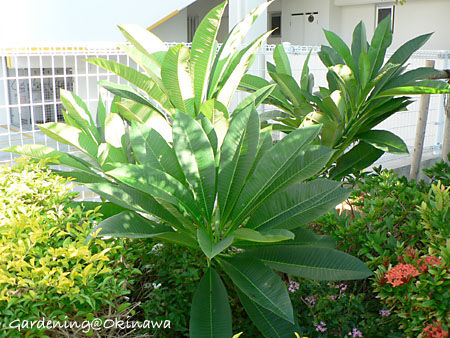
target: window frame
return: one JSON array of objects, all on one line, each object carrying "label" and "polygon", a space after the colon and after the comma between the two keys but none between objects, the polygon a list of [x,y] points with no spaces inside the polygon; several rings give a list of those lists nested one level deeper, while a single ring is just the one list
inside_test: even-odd
[{"label": "window frame", "polygon": [[280,22],[279,29],[278,29],[273,32],[272,31],[271,37],[277,37],[277,38],[282,36],[282,31],[281,33],[282,27],[282,13],[279,11],[275,11],[277,12],[270,12],[269,15],[270,19],[269,24],[269,30],[271,30],[274,28],[273,25],[273,19],[274,17],[278,17],[280,18]]},{"label": "window frame", "polygon": [[375,9],[375,29],[379,24],[379,10],[388,9],[392,10],[391,11],[391,29],[393,33],[394,31],[395,13],[395,5],[393,4],[389,5],[382,4],[378,5],[377,5]]}]

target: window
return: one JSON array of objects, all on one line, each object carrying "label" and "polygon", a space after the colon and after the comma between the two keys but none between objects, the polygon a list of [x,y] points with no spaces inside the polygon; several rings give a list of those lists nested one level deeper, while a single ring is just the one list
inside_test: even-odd
[{"label": "window", "polygon": [[270,30],[276,29],[272,34],[271,36],[274,37],[281,37],[281,12],[276,12],[274,13],[270,13]]},{"label": "window", "polygon": [[391,20],[391,24],[392,32],[394,29],[394,20],[395,6],[393,5],[391,6],[378,6],[376,9],[376,23],[377,25],[381,23],[383,20],[389,16],[390,16]]}]

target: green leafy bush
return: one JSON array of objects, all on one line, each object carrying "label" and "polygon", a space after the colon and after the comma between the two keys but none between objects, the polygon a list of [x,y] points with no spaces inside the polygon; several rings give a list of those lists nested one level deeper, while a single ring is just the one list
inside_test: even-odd
[{"label": "green leafy bush", "polygon": [[[436,183],[439,181],[444,185],[448,187],[449,185],[450,187],[450,166],[446,161],[442,160],[436,163],[435,164],[435,165],[430,168],[426,169],[422,169],[426,176],[427,176],[431,179],[432,183]],[[447,156],[449,161],[450,161],[450,152]]]},{"label": "green leafy bush", "polygon": [[133,286],[134,291],[131,296],[132,303],[139,303],[136,318],[142,320],[154,320],[159,321],[170,320],[172,329],[158,332],[149,331],[157,337],[174,337],[187,336],[189,329],[189,312],[190,304],[202,271],[205,267],[206,262],[198,252],[168,243],[161,244],[150,239],[133,240],[134,254],[140,256],[136,266],[143,274],[137,277]]},{"label": "green leafy bush", "polygon": [[442,332],[446,331],[448,336],[450,320],[450,190],[439,183],[438,185],[432,185],[429,193],[419,209],[421,216],[420,226],[423,231],[417,232],[419,240],[415,243],[405,243],[406,249],[397,251],[399,256],[387,266],[381,266],[377,272],[376,291],[386,304],[393,309],[402,320],[401,327],[407,335],[416,335],[422,333],[422,337],[427,337],[427,327],[436,326],[442,328]]},{"label": "green leafy bush", "polygon": [[400,177],[391,171],[375,168],[375,172],[371,174],[364,174],[352,182],[356,187],[347,203],[349,209],[339,214],[334,211],[321,218],[317,223],[317,230],[330,234],[338,241],[338,245],[345,251],[361,258],[366,262],[370,268],[375,269],[380,265],[391,261],[398,247],[405,243],[412,245],[419,240],[417,233],[421,231],[420,214],[417,208],[423,201],[425,185],[421,182],[408,181],[405,177]]},{"label": "green leafy bush", "polygon": [[[360,258],[377,273],[371,286],[358,283],[363,287],[353,296],[363,298],[367,309],[374,314],[382,314],[398,326],[400,336],[415,337],[445,337],[444,332],[448,331],[450,302],[450,267],[449,263],[450,243],[449,239],[450,229],[450,188],[446,188],[441,184],[429,186],[422,182],[408,181],[405,177],[400,178],[391,171],[382,171],[377,168],[374,174],[365,174],[352,182],[358,187],[348,202],[350,207],[340,215],[332,211],[312,226],[317,229],[334,237],[346,251]],[[379,332],[386,332],[390,327],[387,322],[380,325]],[[316,316],[325,322],[324,311]],[[365,336],[369,336],[370,328],[361,331]],[[381,302],[370,296],[371,294],[381,298]],[[395,331],[387,335],[392,337]]]},{"label": "green leafy bush", "polygon": [[391,316],[371,299],[372,295],[368,294],[366,283],[345,282],[324,282],[301,279],[291,279],[289,286],[292,300],[303,335],[310,337],[366,337],[375,338],[396,337],[400,338],[404,336],[398,330],[398,320],[395,316]]},{"label": "green leafy bush", "polygon": [[[125,252],[122,241],[107,242],[99,240],[88,243],[84,243],[95,223],[101,220],[100,214],[95,210],[85,211],[78,205],[66,208],[67,204],[73,200],[74,194],[69,191],[68,180],[53,174],[42,165],[21,159],[16,166],[0,166],[0,337],[34,336],[66,336],[77,337],[85,335],[71,330],[57,329],[53,332],[38,328],[17,330],[8,326],[18,324],[16,320],[25,321],[37,321],[43,318],[60,321],[68,320],[81,322],[105,315],[110,311],[113,315],[126,316],[129,310],[127,299],[129,292],[128,286],[137,270],[123,270],[124,264],[120,262]],[[107,333],[115,333],[112,329]]]}]

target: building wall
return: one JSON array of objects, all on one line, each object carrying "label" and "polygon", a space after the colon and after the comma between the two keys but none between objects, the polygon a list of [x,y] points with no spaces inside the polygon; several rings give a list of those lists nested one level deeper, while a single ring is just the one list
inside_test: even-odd
[{"label": "building wall", "polygon": [[[282,35],[281,40],[296,45],[319,45],[326,42],[322,30],[323,28],[328,29],[330,28],[330,0],[305,0],[301,1],[289,0],[278,0],[281,1],[282,21]],[[314,22],[310,23],[307,20],[309,15],[292,16],[292,14],[299,13],[305,13],[307,12],[317,12],[320,14],[314,15]]]},{"label": "building wall", "polygon": [[168,20],[164,22],[152,30],[151,32],[158,36],[162,41],[167,42],[187,42],[187,16],[188,10],[185,8],[177,14]]},{"label": "building wall", "polygon": [[[365,0],[276,0],[268,9],[268,27],[270,27],[270,12],[282,12],[282,38],[269,38],[269,43],[277,44],[283,42],[289,42],[295,45],[318,45],[326,43],[322,29],[329,29],[339,34],[347,43],[351,43],[352,33],[355,26],[362,20],[365,24],[369,41],[372,36],[375,28],[375,21],[377,4],[390,6],[393,2]],[[448,17],[450,13],[450,0],[407,0],[405,4],[396,6],[394,18],[394,36],[391,48],[397,48],[407,41],[419,35],[431,32],[435,32],[423,49],[434,50],[450,50],[450,44],[450,21]],[[319,12],[313,24],[307,22],[307,15],[299,16],[292,16],[293,13],[301,13],[304,12]]]},{"label": "building wall", "polygon": [[[402,44],[416,36],[431,32],[435,32],[431,38],[423,48],[429,50],[450,50],[450,38],[448,33],[450,30],[450,1],[444,0],[409,0],[403,5],[395,6],[394,25],[394,31],[393,42],[391,48],[397,48]],[[366,26],[368,36],[371,37],[375,27],[375,18],[376,4],[365,4],[367,5],[340,6],[340,26],[338,32],[344,39],[348,43],[351,39],[352,30],[360,20],[363,20]]]}]

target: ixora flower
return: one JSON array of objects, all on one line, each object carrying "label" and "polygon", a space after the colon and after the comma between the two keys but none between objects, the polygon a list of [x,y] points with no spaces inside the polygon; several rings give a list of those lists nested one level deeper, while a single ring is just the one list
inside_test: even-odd
[{"label": "ixora flower", "polygon": [[414,265],[410,264],[400,264],[389,270],[386,274],[387,282],[391,284],[395,287],[406,283],[412,280],[416,276],[420,275],[420,273]]},{"label": "ixora flower", "polygon": [[425,273],[429,271],[428,270],[429,266],[436,265],[442,265],[442,259],[437,257],[431,256],[424,256],[419,259],[417,263],[418,267],[421,271]]},{"label": "ixora flower", "polygon": [[427,325],[423,330],[423,336],[429,338],[448,338],[449,336],[449,332],[444,330],[445,329],[441,326],[443,325],[437,321],[434,321],[433,324],[427,324]]}]

